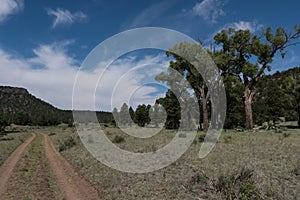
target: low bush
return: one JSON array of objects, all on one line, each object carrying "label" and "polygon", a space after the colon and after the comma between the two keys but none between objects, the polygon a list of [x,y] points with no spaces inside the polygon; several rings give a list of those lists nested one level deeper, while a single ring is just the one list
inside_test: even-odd
[{"label": "low bush", "polygon": [[228,176],[222,175],[218,178],[216,185],[217,190],[222,193],[225,197],[225,198],[230,200],[233,199],[239,199],[248,200],[257,199],[261,199],[257,188],[253,179],[253,170],[246,168],[242,168],[242,169],[237,175],[233,174]]},{"label": "low bush", "polygon": [[286,138],[290,136],[291,134],[288,132],[284,132],[283,135],[284,138]]},{"label": "low bush", "polygon": [[227,143],[231,143],[232,139],[232,136],[230,135],[225,135],[224,138],[224,143],[229,144]]},{"label": "low bush", "polygon": [[204,142],[204,140],[206,136],[207,135],[203,133],[199,135],[198,138],[198,142],[201,142],[199,143]]},{"label": "low bush", "polygon": [[298,176],[300,176],[300,161],[298,161],[295,165],[292,171],[291,171],[293,175]]},{"label": "low bush", "polygon": [[21,167],[19,170],[23,172],[28,172],[29,171],[28,168],[24,167]]},{"label": "low bush", "polygon": [[124,137],[117,135],[113,138],[112,142],[115,143],[121,143],[125,141]]},{"label": "low bush", "polygon": [[196,173],[190,178],[189,183],[194,185],[195,184],[199,184],[204,185],[208,184],[209,180],[209,178],[202,172],[198,172]]},{"label": "low bush", "polygon": [[178,137],[181,138],[186,138],[186,133],[179,133]]},{"label": "low bush", "polygon": [[66,150],[76,145],[76,142],[74,138],[70,136],[69,137],[64,140],[65,141],[60,141],[59,144],[59,151],[61,152]]},{"label": "low bush", "polygon": [[53,132],[52,132],[48,134],[50,135],[48,136],[53,136],[57,134]]},{"label": "low bush", "polygon": [[10,141],[15,139],[12,137],[2,137],[1,136],[0,141]]}]

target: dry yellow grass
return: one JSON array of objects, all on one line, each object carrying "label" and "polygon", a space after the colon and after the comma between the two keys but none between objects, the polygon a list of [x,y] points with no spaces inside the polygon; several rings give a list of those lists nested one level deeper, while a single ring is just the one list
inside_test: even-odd
[{"label": "dry yellow grass", "polygon": [[[223,132],[219,141],[213,150],[205,159],[198,159],[198,152],[202,143],[195,142],[183,156],[174,163],[165,168],[151,173],[141,174],[133,174],[120,172],[110,168],[102,164],[93,158],[90,153],[86,150],[77,137],[77,145],[62,152],[66,159],[76,167],[98,190],[102,195],[108,199],[139,199],[143,198],[152,199],[195,199],[199,198],[208,199],[221,199],[225,198],[224,194],[217,190],[216,184],[221,175],[228,176],[236,174],[245,167],[253,170],[253,180],[256,188],[262,198],[269,199],[297,199],[300,195],[300,180],[299,176],[300,158],[300,130],[295,129],[277,133],[270,131],[236,133],[232,131]],[[172,139],[174,132],[170,131],[164,131],[154,137],[146,139],[138,139],[122,134],[118,129],[107,127],[106,130],[107,135],[111,140],[116,135],[122,135],[126,141],[118,144],[120,147],[134,152],[147,152],[155,150],[161,147],[167,143]],[[72,135],[76,137],[76,132],[74,128],[58,128],[53,127],[45,131],[49,133],[53,132],[57,133],[51,137],[55,144],[62,140],[68,136]]]}]

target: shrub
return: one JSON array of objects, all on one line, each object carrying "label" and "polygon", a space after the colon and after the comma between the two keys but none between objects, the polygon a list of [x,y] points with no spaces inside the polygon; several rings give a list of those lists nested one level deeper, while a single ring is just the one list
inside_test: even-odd
[{"label": "shrub", "polygon": [[244,200],[261,199],[257,188],[253,179],[253,170],[246,168],[242,168],[242,170],[236,175],[233,174],[228,176],[222,175],[218,178],[216,185],[217,190],[222,193],[223,193],[227,200],[228,199],[242,199]]},{"label": "shrub", "polygon": [[190,178],[189,183],[192,184],[197,184],[206,185],[208,183],[209,179],[203,172],[200,172],[196,173]]},{"label": "shrub", "polygon": [[233,199],[234,195],[234,187],[233,189],[234,181],[234,176],[228,176],[222,175],[218,178],[216,186],[217,190],[221,192],[225,195],[227,199]]},{"label": "shrub", "polygon": [[1,139],[0,137],[0,141],[10,141],[15,139],[12,137],[2,137]]},{"label": "shrub", "polygon": [[59,145],[59,149],[60,153],[62,151],[64,151],[76,145],[76,142],[74,138],[70,136],[62,142],[60,140]]},{"label": "shrub", "polygon": [[49,136],[53,136],[57,134],[53,132],[52,131],[49,135]]},{"label": "shrub", "polygon": [[295,165],[293,170],[291,171],[293,175],[294,174],[296,176],[300,176],[300,161],[298,161]]},{"label": "shrub", "polygon": [[231,135],[228,135],[224,136],[224,143],[228,144],[229,143],[232,141],[232,136]]},{"label": "shrub", "polygon": [[0,132],[4,132],[7,125],[8,127],[9,123],[5,120],[1,118],[0,119]]},{"label": "shrub", "polygon": [[25,172],[28,172],[29,171],[28,168],[24,167],[22,167],[18,170]]},{"label": "shrub", "polygon": [[186,133],[179,133],[178,137],[181,138],[186,138]]},{"label": "shrub", "polygon": [[277,190],[272,187],[268,187],[266,193],[266,197],[268,197],[270,199],[280,199],[279,195]]},{"label": "shrub", "polygon": [[124,137],[117,135],[113,138],[112,142],[115,143],[121,143],[125,141]]},{"label": "shrub", "polygon": [[198,138],[198,142],[200,142],[201,143],[202,141],[203,143],[206,135],[207,134],[202,133],[204,134],[200,134]]},{"label": "shrub", "polygon": [[283,135],[284,138],[286,138],[290,136],[291,134],[287,132],[284,132]]},{"label": "shrub", "polygon": [[282,133],[283,131],[281,129],[275,128],[275,133]]},{"label": "shrub", "polygon": [[188,189],[190,192],[195,193],[199,192],[200,191],[205,191],[209,193],[209,191],[212,191],[211,184],[211,180],[210,182],[209,176],[208,178],[202,170],[200,171],[195,171],[193,175],[187,179],[186,184],[185,182],[184,187]]},{"label": "shrub", "polygon": [[7,135],[7,132],[1,131],[0,132],[0,137],[3,137]]}]

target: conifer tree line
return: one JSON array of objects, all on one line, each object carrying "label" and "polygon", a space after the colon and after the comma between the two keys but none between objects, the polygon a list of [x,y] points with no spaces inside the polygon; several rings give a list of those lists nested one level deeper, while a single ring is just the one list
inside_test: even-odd
[{"label": "conifer tree line", "polygon": [[[300,26],[296,25],[293,30],[288,31],[280,27],[274,31],[269,27],[265,29],[262,33],[256,34],[250,32],[250,30],[235,30],[231,28],[221,31],[214,36],[214,42],[217,47],[213,50],[204,49],[211,57],[219,70],[219,74],[222,78],[226,92],[227,104],[226,113],[225,128],[230,128],[243,127],[247,129],[253,129],[255,125],[260,125],[265,122],[282,120],[297,121],[300,127],[300,106],[299,102],[300,82],[300,67],[281,72],[277,72],[272,75],[265,75],[272,70],[272,64],[275,56],[280,55],[283,60],[289,47],[299,43],[300,31]],[[156,80],[166,84],[170,87],[164,98],[157,99],[156,104],[160,105],[166,112],[165,128],[170,129],[178,129],[181,121],[180,110],[181,109],[175,93],[185,93],[184,89],[179,91],[175,88],[182,88],[191,89],[195,92],[191,95],[197,100],[199,112],[197,117],[200,128],[206,131],[211,123],[210,118],[212,110],[211,105],[211,95],[206,83],[201,74],[196,71],[194,66],[185,59],[175,53],[175,49],[184,52],[186,57],[195,58],[199,54],[197,44],[191,44],[184,42],[173,46],[166,54],[169,57],[174,58],[170,62],[168,71],[160,73],[156,78]],[[114,113],[120,115],[126,110],[130,109],[130,117],[140,126],[144,126],[152,122],[149,116],[152,107],[149,105],[139,105],[135,111],[130,107],[123,105],[119,113],[114,109]],[[181,87],[181,81],[175,77],[175,71],[180,74],[182,78],[188,81],[191,86],[185,87]],[[126,122],[119,121],[121,124]]]},{"label": "conifer tree line", "polygon": [[142,104],[137,106],[136,110],[134,110],[130,105],[129,109],[127,103],[123,103],[122,107],[121,107],[119,112],[117,108],[114,108],[112,113],[115,120],[117,126],[131,126],[135,124],[141,127],[143,127],[147,125],[151,125],[154,127],[159,127],[160,124],[165,122],[166,114],[162,106],[158,104],[155,104],[154,106]]}]

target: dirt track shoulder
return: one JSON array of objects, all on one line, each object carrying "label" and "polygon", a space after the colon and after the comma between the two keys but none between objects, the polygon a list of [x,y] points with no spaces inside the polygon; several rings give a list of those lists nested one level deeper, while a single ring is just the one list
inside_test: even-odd
[{"label": "dirt track shoulder", "polygon": [[55,176],[56,176],[57,182],[66,199],[79,200],[79,199],[86,200],[93,200],[100,199],[96,190],[92,187],[90,183],[88,182],[74,170],[73,166],[70,165],[61,155],[55,148],[48,135],[43,134],[45,139],[45,144],[46,156],[49,161],[52,170]]},{"label": "dirt track shoulder", "polygon": [[33,140],[36,136],[34,133],[33,135],[17,148],[6,160],[0,167],[0,196],[6,191],[6,187],[8,179],[9,179],[16,165],[21,158],[26,148]]}]

